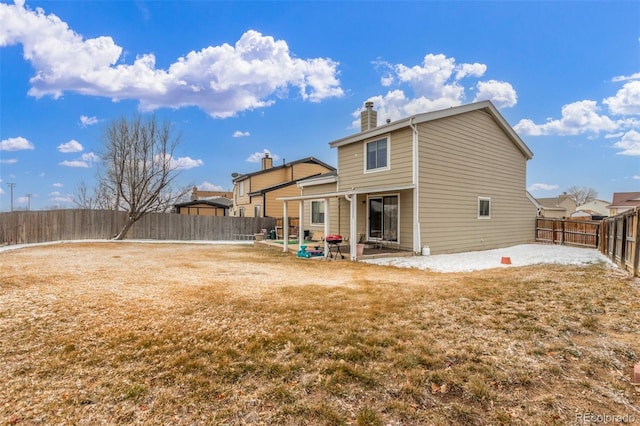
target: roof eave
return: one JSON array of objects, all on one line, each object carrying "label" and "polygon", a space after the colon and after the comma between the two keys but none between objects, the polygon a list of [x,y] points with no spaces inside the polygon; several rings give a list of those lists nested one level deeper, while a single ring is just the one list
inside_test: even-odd
[{"label": "roof eave", "polygon": [[512,140],[528,160],[533,158],[533,153],[519,136],[508,123],[494,105],[490,101],[486,100],[440,110],[423,113],[409,117],[340,139],[329,143],[331,148],[335,148],[357,142],[403,128],[407,127],[411,124],[417,124],[448,117],[468,112],[486,109]]}]

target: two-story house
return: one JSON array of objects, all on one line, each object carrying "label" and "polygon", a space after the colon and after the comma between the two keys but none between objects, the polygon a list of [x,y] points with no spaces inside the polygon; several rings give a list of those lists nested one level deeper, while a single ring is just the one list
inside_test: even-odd
[{"label": "two-story house", "polygon": [[233,203],[232,216],[253,217],[272,217],[279,218],[283,217],[283,202],[277,198],[299,195],[300,191],[296,185],[299,180],[329,172],[335,171],[335,168],[313,157],[309,157],[279,165],[273,165],[273,159],[268,153],[262,159],[261,170],[245,174],[233,174]]},{"label": "two-story house", "polygon": [[339,233],[349,240],[351,259],[356,259],[356,244],[361,241],[381,241],[415,253],[425,252],[427,246],[432,254],[491,249],[534,241],[536,207],[526,192],[526,163],[534,155],[490,101],[475,103],[416,115],[377,126],[377,115],[371,102],[367,102],[361,114],[361,132],[329,143],[331,147],[337,149],[338,170],[336,175],[326,175],[300,181],[301,196],[283,198],[286,213],[292,210],[285,206],[290,202],[305,201],[300,208],[300,227],[306,230],[309,224],[302,221],[309,217],[304,211],[315,201],[323,203],[328,214],[324,215],[324,233]]},{"label": "two-story house", "polygon": [[538,210],[538,216],[546,218],[566,218],[571,216],[576,211],[577,205],[574,199],[568,194],[564,193],[557,197],[545,198],[535,198],[539,205]]},{"label": "two-story house", "polygon": [[613,195],[613,200],[611,204],[607,206],[609,210],[609,215],[612,216],[616,215],[640,206],[640,192],[614,192]]}]

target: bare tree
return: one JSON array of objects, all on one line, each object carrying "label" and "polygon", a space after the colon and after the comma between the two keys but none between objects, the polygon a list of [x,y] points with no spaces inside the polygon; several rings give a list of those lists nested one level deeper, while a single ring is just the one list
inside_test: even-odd
[{"label": "bare tree", "polygon": [[81,181],[78,186],[75,193],[72,197],[72,201],[78,208],[87,209],[91,209],[112,210],[116,208],[115,201],[116,198],[114,190],[108,185],[108,182],[98,179],[97,185],[92,189],[89,188],[85,181]]},{"label": "bare tree", "polygon": [[583,205],[595,199],[598,194],[596,190],[592,188],[573,186],[567,190],[567,194],[575,201],[577,206]]},{"label": "bare tree", "polygon": [[132,225],[146,214],[152,212],[167,212],[175,201],[189,191],[189,187],[174,193],[172,185],[179,172],[178,167],[173,161],[173,154],[179,143],[179,137],[174,136],[172,126],[170,122],[158,123],[154,115],[145,122],[139,115],[131,119],[121,118],[110,123],[106,129],[104,140],[104,153],[102,157],[103,168],[98,176],[99,187],[108,199],[112,200],[114,209],[128,211],[127,221],[118,234],[112,238],[119,240],[123,239]]}]

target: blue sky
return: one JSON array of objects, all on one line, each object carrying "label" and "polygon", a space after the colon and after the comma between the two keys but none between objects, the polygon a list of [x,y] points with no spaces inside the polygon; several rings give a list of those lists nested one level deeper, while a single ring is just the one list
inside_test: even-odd
[{"label": "blue sky", "polygon": [[258,171],[260,156],[269,151],[277,163],[312,156],[336,166],[336,153],[327,143],[358,131],[355,123],[365,101],[373,100],[381,121],[490,98],[535,154],[527,169],[527,188],[536,197],[553,197],[572,186],[593,187],[601,199],[611,201],[613,192],[640,191],[640,1],[561,1],[343,2],[100,1],[0,1],[0,211],[10,210],[10,183],[14,184],[14,209],[73,208],[71,200],[81,181],[92,187],[100,162],[101,138],[109,121],[138,113],[172,121],[182,140],[173,160],[181,170],[179,183],[211,190],[231,190],[231,174]]}]

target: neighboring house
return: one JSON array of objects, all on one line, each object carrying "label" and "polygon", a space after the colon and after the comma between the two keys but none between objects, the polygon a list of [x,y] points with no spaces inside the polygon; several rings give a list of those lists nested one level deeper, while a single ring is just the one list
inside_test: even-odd
[{"label": "neighboring house", "polygon": [[309,157],[277,166],[273,166],[273,160],[267,153],[262,160],[261,170],[251,173],[239,175],[233,174],[233,216],[258,217],[271,217],[280,218],[284,216],[283,203],[279,198],[301,194],[296,184],[299,180],[329,172],[335,171],[335,168],[313,157]]},{"label": "neighboring house", "polygon": [[284,203],[304,201],[300,218],[300,229],[308,229],[308,215],[304,211],[315,201],[324,203],[324,233],[338,233],[349,239],[351,258],[356,259],[358,241],[381,242],[419,254],[427,245],[432,253],[451,253],[504,247],[534,241],[536,208],[526,191],[526,163],[534,155],[490,101],[475,103],[417,115],[376,127],[377,115],[372,102],[367,102],[361,116],[361,132],[332,142],[330,147],[337,149],[338,172],[335,176],[325,175],[300,181],[301,196],[283,198]]},{"label": "neighboring house", "polygon": [[609,215],[609,210],[608,206],[612,203],[602,200],[596,199],[577,207],[576,211],[569,216],[572,218],[584,218],[592,220],[601,220]]},{"label": "neighboring house", "polygon": [[187,202],[175,204],[175,211],[177,214],[188,215],[211,216],[228,216],[228,213],[234,201],[225,197],[210,197],[206,199],[194,200]]},{"label": "neighboring house", "polygon": [[609,215],[613,216],[632,209],[636,207],[640,207],[640,192],[620,192],[613,194],[613,200],[611,204],[607,206],[609,209]]},{"label": "neighboring house", "polygon": [[214,197],[223,197],[229,199],[233,199],[233,192],[227,191],[213,191],[199,190],[195,185],[192,190],[191,200],[208,199]]},{"label": "neighboring house", "polygon": [[539,205],[538,214],[539,217],[550,218],[566,218],[576,211],[576,201],[569,195],[565,193],[557,197],[549,198],[538,198],[536,199]]},{"label": "neighboring house", "polygon": [[233,193],[225,191],[203,191],[194,186],[192,191],[191,200],[192,201],[174,204],[174,212],[178,214],[189,215],[218,216],[228,216],[233,203],[232,199]]}]

